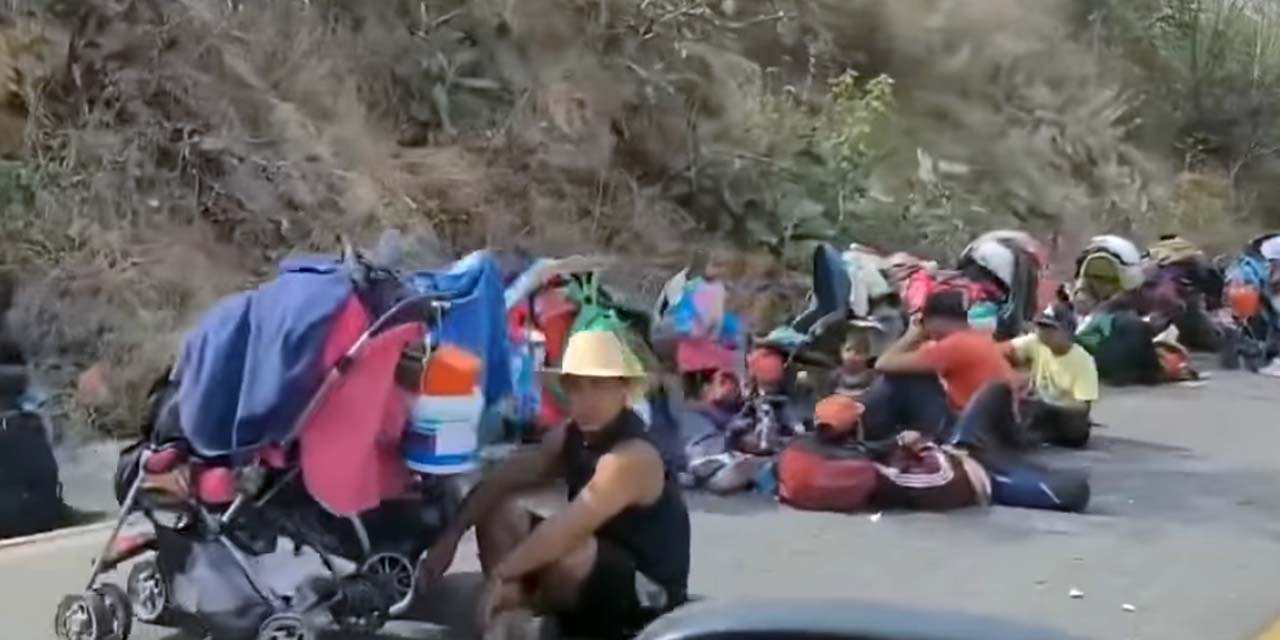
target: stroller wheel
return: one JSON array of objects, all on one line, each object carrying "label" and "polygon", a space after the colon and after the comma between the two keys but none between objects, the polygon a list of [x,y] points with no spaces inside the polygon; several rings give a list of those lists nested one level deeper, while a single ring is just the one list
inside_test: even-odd
[{"label": "stroller wheel", "polygon": [[330,613],[339,627],[344,630],[366,635],[374,634],[383,627],[387,619],[387,611],[393,605],[388,588],[376,577],[357,573],[344,577],[339,586],[340,599],[330,607]]},{"label": "stroller wheel", "polygon": [[114,640],[128,640],[131,633],[134,614],[128,595],[116,584],[104,583],[97,586],[92,590],[103,600],[110,615],[107,626],[109,632],[108,637]]},{"label": "stroller wheel", "polygon": [[383,582],[394,598],[395,603],[403,601],[412,592],[415,570],[415,563],[410,558],[403,554],[395,552],[379,552],[373,554],[360,565],[360,573],[373,577]]},{"label": "stroller wheel", "polygon": [[274,615],[268,618],[260,625],[256,640],[315,640],[315,634],[302,617],[295,614],[284,613]]},{"label": "stroller wheel", "polygon": [[58,640],[110,640],[112,614],[103,598],[96,592],[87,592],[79,595],[70,595],[63,598],[57,609],[54,622],[54,630]]},{"label": "stroller wheel", "polygon": [[127,581],[128,600],[137,619],[148,624],[165,625],[171,616],[168,598],[169,592],[166,580],[154,560],[145,560],[135,565],[130,572]]}]

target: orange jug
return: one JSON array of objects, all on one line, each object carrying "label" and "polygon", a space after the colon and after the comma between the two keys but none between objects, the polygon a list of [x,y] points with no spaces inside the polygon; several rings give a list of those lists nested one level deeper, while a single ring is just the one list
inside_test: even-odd
[{"label": "orange jug", "polygon": [[480,358],[469,351],[454,345],[443,345],[432,353],[422,375],[420,393],[424,395],[441,396],[464,396],[472,394],[479,382],[482,365]]},{"label": "orange jug", "polygon": [[1235,284],[1228,287],[1227,292],[1228,303],[1235,316],[1240,319],[1250,319],[1256,316],[1260,310],[1260,293],[1256,288],[1248,285]]}]

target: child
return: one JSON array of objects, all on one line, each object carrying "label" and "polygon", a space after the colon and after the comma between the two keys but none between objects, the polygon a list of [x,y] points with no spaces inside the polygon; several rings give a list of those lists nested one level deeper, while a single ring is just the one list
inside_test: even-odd
[{"label": "child", "polygon": [[869,364],[870,338],[868,334],[855,329],[850,331],[841,350],[841,365],[832,376],[831,387],[827,395],[845,395],[857,399],[871,384],[875,378],[875,373]]}]

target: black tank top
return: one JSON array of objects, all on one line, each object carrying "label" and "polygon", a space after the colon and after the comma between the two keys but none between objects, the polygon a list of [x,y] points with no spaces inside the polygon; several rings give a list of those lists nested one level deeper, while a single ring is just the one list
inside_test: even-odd
[{"label": "black tank top", "polygon": [[[597,537],[617,545],[631,554],[639,571],[666,589],[668,596],[673,603],[683,602],[687,594],[687,583],[690,564],[690,520],[681,492],[671,471],[664,463],[664,486],[660,497],[649,506],[631,506],[614,516],[597,531]],[[630,439],[644,440],[657,448],[650,438],[641,419],[631,409],[625,411],[588,444],[580,429],[573,422],[568,426],[563,452],[569,499],[573,500],[592,478],[599,458]]]}]

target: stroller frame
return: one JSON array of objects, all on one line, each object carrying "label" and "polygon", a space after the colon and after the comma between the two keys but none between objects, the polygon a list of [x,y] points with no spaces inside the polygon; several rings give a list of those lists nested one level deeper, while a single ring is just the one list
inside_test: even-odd
[{"label": "stroller frame", "polygon": [[[137,458],[137,473],[123,499],[119,515],[100,553],[96,556],[84,592],[63,597],[53,623],[59,640],[127,640],[131,632],[135,605],[130,599],[132,594],[111,583],[101,581],[102,576],[149,551],[159,551],[155,534],[138,540],[123,550],[115,551],[125,525],[142,503],[150,462],[174,447],[158,447],[149,442]],[[327,597],[300,598],[301,602],[289,602],[261,580],[246,554],[227,534],[231,526],[245,510],[264,507],[301,474],[301,465],[293,466],[266,488],[261,477],[255,482],[245,482],[246,474],[269,466],[260,460],[248,467],[237,468],[235,497],[219,515],[212,512],[193,494],[182,499],[180,519],[194,514],[206,534],[226,550],[252,589],[268,604],[272,612],[260,625],[257,636],[260,640],[310,640],[315,634],[306,616],[318,610],[332,607],[343,595],[340,590]],[[393,325],[413,308],[425,306],[432,316],[427,322],[430,327],[439,326],[442,314],[454,304],[433,294],[416,294],[398,302],[374,321],[329,371],[319,387],[279,445],[295,443],[300,430],[316,412],[321,400],[376,335]],[[410,607],[416,582],[416,569],[410,566],[408,591],[400,600],[366,618],[354,619],[354,631],[376,631],[388,618],[402,616]],[[359,516],[343,516],[351,524],[362,555],[353,576],[364,576],[367,563],[375,558],[370,533]],[[298,546],[313,549],[332,578],[339,579],[338,569],[329,551],[291,530],[284,534]],[[160,609],[139,617],[147,622],[158,622],[176,612]],[[141,510],[154,528],[162,526],[155,520],[153,507],[145,505]],[[184,462],[179,451],[161,474]],[[236,453],[267,449],[270,444],[244,448]],[[414,317],[429,317],[423,312]]]}]

